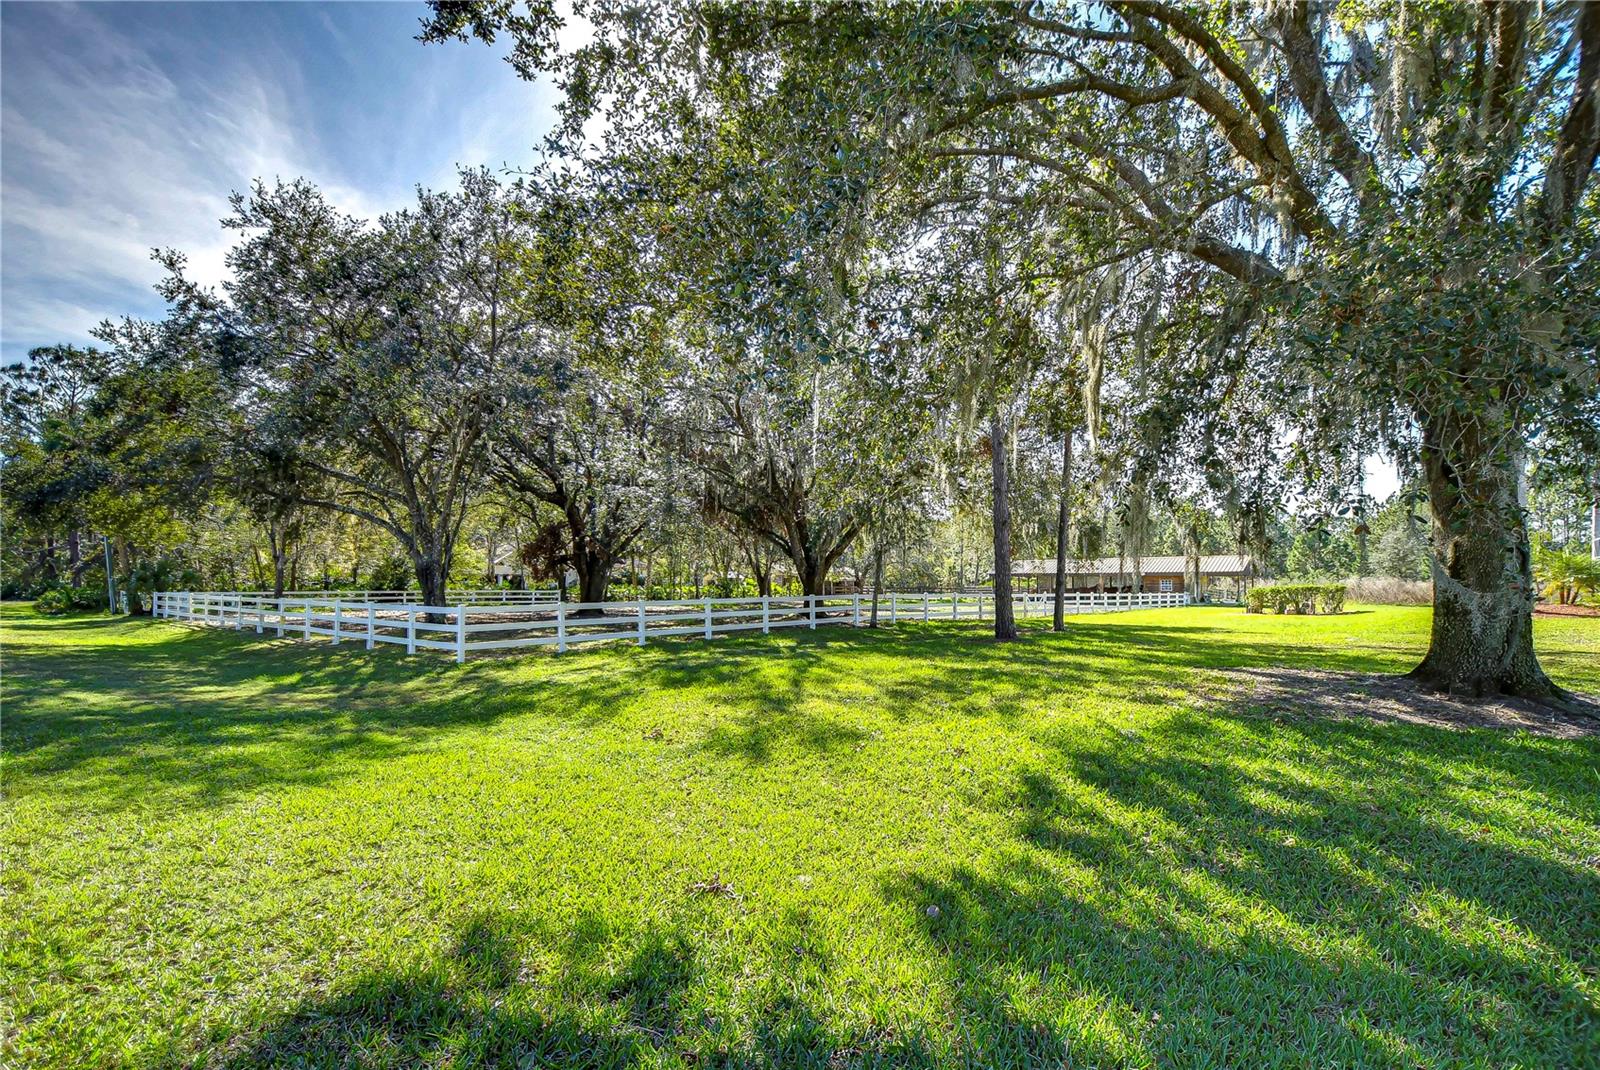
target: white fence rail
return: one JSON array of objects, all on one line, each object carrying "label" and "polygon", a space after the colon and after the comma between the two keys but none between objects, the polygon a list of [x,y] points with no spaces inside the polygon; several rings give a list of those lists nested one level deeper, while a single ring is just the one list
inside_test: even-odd
[{"label": "white fence rail", "polygon": [[[555,589],[522,590],[507,588],[448,590],[446,600],[452,605],[530,605],[553,604],[560,600],[560,592]],[[371,602],[383,604],[409,604],[420,595],[416,590],[329,590],[286,590],[282,597],[290,599],[338,600],[351,604]],[[214,592],[246,597],[273,597],[260,592]]]},{"label": "white fence rail", "polygon": [[[248,592],[156,592],[151,599],[155,617],[298,638],[329,637],[333,643],[362,642],[368,650],[378,643],[403,645],[408,653],[424,650],[452,651],[459,662],[472,652],[550,646],[561,652],[578,643],[624,639],[643,646],[649,639],[676,636],[704,637],[746,631],[839,624],[860,626],[870,618],[872,596],[858,594],[779,597],[577,603],[547,602],[512,604],[462,602],[440,606],[318,595],[277,597]],[[879,623],[892,625],[993,617],[993,595],[951,593],[885,594],[879,598]],[[1068,612],[1087,613],[1187,605],[1185,594],[1067,594]],[[1022,594],[1013,603],[1022,617],[1051,612],[1054,597]]]}]

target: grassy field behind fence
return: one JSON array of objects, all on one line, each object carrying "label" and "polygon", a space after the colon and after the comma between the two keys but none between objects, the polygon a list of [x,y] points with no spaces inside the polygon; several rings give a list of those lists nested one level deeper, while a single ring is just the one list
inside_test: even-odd
[{"label": "grassy field behind fence", "polygon": [[[696,640],[467,663],[98,617],[50,620],[4,608],[4,1040],[8,1066],[781,1065],[1595,1067],[1600,1054],[1600,741],[1306,718],[1226,698],[1215,669],[1269,664],[1394,672],[1412,665],[1425,645],[1427,608],[1363,608],[1336,618],[1262,617],[1214,607],[1080,617],[1059,637],[1030,621],[1025,642],[996,647],[977,623]],[[1600,693],[1600,620],[1539,620],[1538,646],[1558,682]]]}]

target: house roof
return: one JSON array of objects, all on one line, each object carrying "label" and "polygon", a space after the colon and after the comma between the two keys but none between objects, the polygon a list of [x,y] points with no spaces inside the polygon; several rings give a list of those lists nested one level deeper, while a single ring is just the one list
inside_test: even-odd
[{"label": "house roof", "polygon": [[[1115,575],[1133,575],[1135,563],[1133,558],[1120,559],[1113,556],[1067,562],[1067,574]],[[1202,555],[1199,560],[1201,574],[1218,575],[1241,575],[1248,571],[1251,563],[1248,556],[1237,554]],[[1184,574],[1188,568],[1187,559],[1181,555],[1160,555],[1140,557],[1138,571],[1141,575],[1162,574]],[[1012,575],[1055,575],[1055,559],[1017,559],[1012,562]]]}]

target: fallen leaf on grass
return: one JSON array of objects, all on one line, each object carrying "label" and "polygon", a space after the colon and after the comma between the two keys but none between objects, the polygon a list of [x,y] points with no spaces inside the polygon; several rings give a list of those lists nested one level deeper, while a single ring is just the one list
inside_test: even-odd
[{"label": "fallen leaf on grass", "polygon": [[719,874],[715,874],[711,878],[695,881],[689,884],[687,889],[690,894],[713,895],[733,899],[739,898],[732,885],[722,880]]}]

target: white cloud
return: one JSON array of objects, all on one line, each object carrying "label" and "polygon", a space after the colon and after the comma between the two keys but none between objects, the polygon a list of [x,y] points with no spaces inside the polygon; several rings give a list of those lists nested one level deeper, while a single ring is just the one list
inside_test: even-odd
[{"label": "white cloud", "polygon": [[[150,17],[129,34],[94,7],[28,5],[26,36],[38,49],[8,44],[0,132],[3,137],[3,303],[0,307],[0,337],[9,359],[27,347],[63,340],[84,341],[87,329],[105,317],[159,313],[153,247],[184,250],[195,278],[216,285],[225,275],[224,258],[236,236],[220,227],[229,194],[256,179],[307,177],[346,212],[369,217],[410,203],[415,184],[451,185],[456,163],[526,163],[549,115],[547,93],[517,81],[512,71],[482,46],[414,44],[392,10],[382,13],[248,6],[201,17],[259,19],[264,33],[246,50],[224,48],[221,40],[190,40]],[[374,87],[368,42],[345,30],[352,24],[370,25],[405,63]],[[278,16],[303,20],[323,50],[313,60],[273,33]],[[306,64],[315,62],[318,81],[309,83]],[[13,9],[6,14],[8,36],[13,30]]]}]

